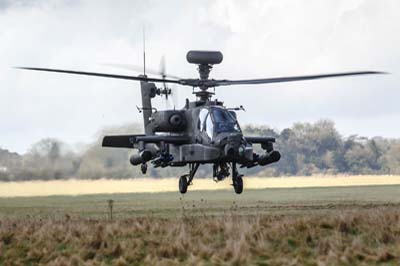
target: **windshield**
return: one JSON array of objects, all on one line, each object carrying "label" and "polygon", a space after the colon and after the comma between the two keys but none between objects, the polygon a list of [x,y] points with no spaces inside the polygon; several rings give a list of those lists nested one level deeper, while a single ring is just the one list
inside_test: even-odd
[{"label": "windshield", "polygon": [[199,114],[199,116],[198,127],[200,131],[203,131],[204,130],[205,120],[208,114],[208,110],[206,108],[202,108]]},{"label": "windshield", "polygon": [[211,112],[214,119],[214,129],[215,133],[230,132],[240,132],[240,129],[236,120],[236,118],[225,109],[221,108],[211,108]]}]

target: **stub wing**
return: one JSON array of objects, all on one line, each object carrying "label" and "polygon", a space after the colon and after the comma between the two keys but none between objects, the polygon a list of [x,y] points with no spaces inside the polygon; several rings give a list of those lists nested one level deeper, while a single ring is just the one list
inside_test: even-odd
[{"label": "stub wing", "polygon": [[275,142],[275,138],[271,137],[258,137],[244,136],[245,140],[249,142],[254,144],[257,143],[263,144],[264,143],[273,143]]},{"label": "stub wing", "polygon": [[189,143],[189,138],[186,136],[175,136],[153,135],[145,135],[142,134],[138,135],[116,135],[106,136],[103,138],[102,147],[127,148],[134,148],[135,144],[142,142],[145,144],[148,143],[159,143],[178,144],[182,144]]}]

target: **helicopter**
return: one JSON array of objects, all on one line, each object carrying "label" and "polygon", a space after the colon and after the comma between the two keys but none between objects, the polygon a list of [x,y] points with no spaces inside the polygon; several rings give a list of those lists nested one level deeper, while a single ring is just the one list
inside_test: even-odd
[{"label": "helicopter", "polygon": [[[242,106],[235,108],[228,108],[220,101],[212,99],[216,87],[235,85],[250,85],[289,82],[358,75],[381,74],[385,72],[371,71],[366,71],[296,76],[238,80],[220,79],[210,79],[209,75],[214,65],[220,64],[223,60],[223,54],[219,51],[190,50],[186,56],[188,63],[197,65],[199,78],[180,79],[176,77],[172,78],[163,73],[161,78],[148,77],[144,69],[143,75],[133,76],[48,68],[26,67],[16,67],[20,69],[51,72],[140,81],[142,106],[137,108],[143,113],[144,134],[111,135],[103,136],[102,147],[125,148],[138,150],[130,158],[130,163],[135,166],[140,166],[142,174],[146,174],[149,163],[154,167],[183,167],[190,166],[187,174],[180,176],[178,187],[181,194],[187,193],[188,186],[193,185],[193,180],[200,165],[211,164],[213,169],[213,179],[217,182],[223,180],[231,175],[234,193],[241,194],[243,190],[243,175],[239,173],[239,168],[250,168],[258,166],[265,166],[279,161],[281,157],[280,152],[274,149],[275,138],[264,136],[260,137],[250,136],[244,136],[237,118],[236,111],[243,110]],[[158,96],[168,97],[171,93],[171,89],[165,84],[174,84],[191,87],[196,98],[195,102],[187,99],[182,109],[157,110],[152,105],[152,99]],[[261,146],[263,153],[259,154],[252,147],[257,144]],[[164,87],[157,87],[155,83],[161,83]],[[214,87],[214,92],[209,89]]]}]

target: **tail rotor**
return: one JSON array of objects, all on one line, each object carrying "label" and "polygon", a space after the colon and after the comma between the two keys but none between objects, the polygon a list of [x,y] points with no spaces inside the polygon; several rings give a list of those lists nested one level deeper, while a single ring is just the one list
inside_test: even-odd
[{"label": "tail rotor", "polygon": [[[178,92],[176,85],[174,84],[168,86],[166,82],[163,82],[163,86],[162,93],[165,97],[165,102],[167,110],[168,109],[173,107],[174,108],[177,106],[178,102],[178,96],[177,92]],[[159,73],[163,80],[170,76],[166,71],[166,63],[165,56],[163,55],[160,60],[160,64]],[[174,106],[171,106],[171,101],[169,100],[172,100],[172,105]]]},{"label": "tail rotor", "polygon": [[[167,82],[162,82],[162,87],[157,90],[157,94],[164,96],[165,101],[165,105],[168,110],[168,108],[177,107],[178,102],[177,88],[174,83],[171,87]],[[146,67],[146,73],[151,75],[160,76],[162,80],[173,79],[180,80],[181,78],[177,76],[173,75],[167,74],[166,69],[166,60],[164,55],[160,58],[159,70],[150,69]],[[142,72],[144,67],[128,64],[105,63],[101,65],[103,65],[116,68],[133,71],[138,72]],[[172,104],[171,102],[172,99]]]}]

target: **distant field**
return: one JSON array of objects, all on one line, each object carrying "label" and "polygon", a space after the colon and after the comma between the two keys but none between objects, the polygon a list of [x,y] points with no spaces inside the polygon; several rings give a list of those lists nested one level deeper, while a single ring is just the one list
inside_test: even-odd
[{"label": "distant field", "polygon": [[[154,192],[177,192],[178,188],[178,178],[166,178],[162,179],[140,178],[141,179],[117,180],[110,180],[106,179],[96,180],[70,180],[48,181],[8,182],[0,182],[0,197],[27,196],[69,195],[95,194],[114,193],[131,193]],[[284,188],[293,187],[320,187],[343,186],[389,185],[400,184],[400,176],[364,176],[329,176],[295,177],[265,178],[245,177],[244,182],[244,189]],[[229,178],[221,182],[216,183],[210,178],[206,179],[194,179],[194,185],[189,187],[189,191],[208,190],[232,190],[231,181]]]},{"label": "distant field", "polygon": [[[68,196],[14,197],[0,197],[0,265],[400,265],[400,185],[376,185],[372,186],[352,186],[251,189],[238,196],[230,190],[189,191],[184,197],[177,192],[145,193],[126,193]],[[110,199],[114,200],[113,211],[113,221],[110,222],[108,204]]]}]

